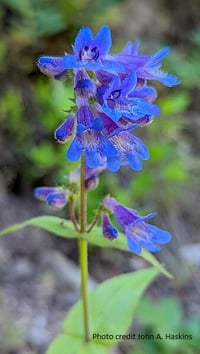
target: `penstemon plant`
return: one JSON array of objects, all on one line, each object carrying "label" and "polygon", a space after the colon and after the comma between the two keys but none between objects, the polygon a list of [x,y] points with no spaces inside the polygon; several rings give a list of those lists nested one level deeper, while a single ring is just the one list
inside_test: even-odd
[{"label": "penstemon plant", "polygon": [[[89,226],[87,220],[87,193],[98,186],[99,176],[104,170],[116,172],[124,165],[129,165],[132,170],[138,171],[142,169],[142,161],[149,158],[148,149],[142,141],[132,133],[135,129],[148,125],[160,112],[159,107],[153,103],[157,96],[156,88],[148,84],[148,80],[156,80],[169,87],[179,84],[179,80],[174,76],[161,71],[162,61],[169,51],[166,47],[154,55],[142,55],[138,53],[139,42],[128,42],[119,54],[110,54],[110,50],[112,42],[110,28],[104,25],[94,37],[89,27],[84,27],[79,31],[73,46],[73,54],[66,54],[62,56],[43,56],[38,59],[38,66],[42,73],[57,80],[66,80],[73,72],[75,104],[63,122],[55,131],[55,139],[60,143],[69,143],[65,158],[70,161],[80,161],[80,167],[70,173],[67,186],[39,187],[34,190],[35,197],[46,202],[52,209],[59,210],[69,204],[69,220],[54,216],[40,216],[2,230],[1,235],[29,226],[36,226],[52,232],[58,236],[78,239],[81,280],[81,299],[68,313],[63,326],[63,333],[56,337],[47,350],[47,354],[97,353],[101,354],[108,353],[111,347],[121,340],[132,337],[126,334],[131,323],[138,302],[148,284],[161,272],[167,276],[172,277],[157,260],[152,253],[160,250],[160,245],[170,242],[171,236],[169,232],[147,222],[157,214],[155,212],[142,217],[138,211],[128,208],[109,195],[103,197],[94,219]],[[88,243],[102,247],[112,247],[131,252],[142,257],[154,267],[114,277],[102,283],[88,294],[87,286],[88,272]],[[115,218],[120,230],[112,224],[111,215]],[[77,219],[76,210],[77,201],[79,201],[79,214]],[[100,219],[102,227],[97,226]]]}]

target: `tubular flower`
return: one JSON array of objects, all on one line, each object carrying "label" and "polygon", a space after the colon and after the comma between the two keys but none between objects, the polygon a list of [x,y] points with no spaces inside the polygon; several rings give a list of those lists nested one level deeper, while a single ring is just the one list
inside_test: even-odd
[{"label": "tubular flower", "polygon": [[156,252],[160,250],[160,247],[156,244],[164,244],[168,243],[171,239],[171,234],[167,231],[159,228],[153,225],[146,223],[147,220],[152,218],[152,217],[156,216],[156,213],[152,213],[146,216],[142,217],[139,215],[137,211],[130,209],[119,203],[118,203],[116,199],[110,197],[106,197],[103,201],[103,206],[107,209],[113,213],[117,221],[125,234],[127,241],[127,245],[130,250],[135,253],[141,254],[143,248],[144,248],[151,252]]}]

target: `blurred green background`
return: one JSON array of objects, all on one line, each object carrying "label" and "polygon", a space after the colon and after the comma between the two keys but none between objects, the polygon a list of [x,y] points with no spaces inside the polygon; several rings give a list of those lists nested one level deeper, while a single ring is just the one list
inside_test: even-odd
[{"label": "blurred green background", "polygon": [[[170,89],[157,84],[159,95],[157,102],[161,108],[162,114],[149,126],[136,131],[136,135],[141,136],[149,148],[151,156],[150,160],[145,162],[143,170],[137,173],[124,166],[118,174],[103,173],[98,189],[89,193],[89,221],[94,214],[102,195],[109,193],[127,205],[142,212],[159,211],[159,216],[155,222],[162,227],[169,229],[173,236],[171,244],[163,249],[158,256],[175,276],[175,281],[161,280],[153,285],[148,295],[156,304],[160,297],[165,297],[161,305],[161,311],[167,308],[171,314],[169,329],[174,316],[178,319],[172,331],[192,333],[194,340],[186,342],[176,341],[176,345],[152,343],[145,348],[145,343],[123,343],[119,352],[132,354],[183,353],[187,354],[200,353],[199,345],[200,339],[199,327],[200,289],[197,275],[200,267],[199,217],[200,131],[199,111],[200,107],[200,0],[123,0],[73,0],[0,0],[0,83],[0,203],[1,207],[0,228],[35,215],[51,212],[48,208],[34,200],[32,193],[33,187],[41,185],[53,185],[66,183],[68,173],[77,166],[65,160],[66,146],[57,144],[53,137],[54,131],[63,120],[71,104],[71,82],[56,82],[41,74],[36,66],[37,57],[43,54],[62,55],[65,51],[70,52],[73,41],[80,27],[86,25],[96,32],[103,23],[109,25],[113,35],[113,52],[119,51],[128,40],[141,39],[141,53],[152,54],[167,44],[171,47],[171,52],[164,64],[165,71],[176,74],[182,82],[180,86]],[[5,354],[24,354],[43,353],[48,343],[58,330],[67,308],[78,298],[78,275],[74,273],[75,285],[66,272],[67,266],[76,267],[77,251],[73,241],[68,244],[43,233],[30,230],[0,240],[0,353]],[[114,251],[92,248],[90,252],[91,278],[95,281],[100,281],[110,276],[145,266],[140,259]],[[161,326],[159,322],[144,320],[142,310],[137,312],[140,324],[133,324],[141,331],[151,333]],[[151,319],[152,305],[147,297],[143,305]],[[74,290],[68,296],[69,282]]]}]

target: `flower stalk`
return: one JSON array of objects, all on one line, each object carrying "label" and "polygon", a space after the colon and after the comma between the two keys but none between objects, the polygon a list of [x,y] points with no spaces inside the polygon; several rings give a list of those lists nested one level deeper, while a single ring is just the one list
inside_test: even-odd
[{"label": "flower stalk", "polygon": [[[84,336],[85,342],[90,342],[89,317],[88,292],[87,290],[88,276],[88,245],[86,240],[80,238],[78,242],[79,244],[79,259],[81,275],[81,291],[83,307],[83,316],[84,332]],[[81,159],[81,163],[80,186],[80,235],[86,231],[87,221],[87,197],[85,185],[85,159],[83,154]]]}]

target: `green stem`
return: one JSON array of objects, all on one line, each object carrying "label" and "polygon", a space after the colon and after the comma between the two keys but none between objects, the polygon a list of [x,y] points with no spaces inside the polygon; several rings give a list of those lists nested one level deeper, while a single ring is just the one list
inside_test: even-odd
[{"label": "green stem", "polygon": [[[89,321],[89,317],[88,294],[87,290],[88,274],[88,248],[87,241],[83,239],[79,239],[79,260],[81,272],[81,288],[83,308],[84,328],[84,334],[85,342],[89,342],[90,340]],[[87,205],[85,183],[85,160],[84,156],[82,156],[81,161],[81,165],[80,188],[80,233],[84,233],[86,231],[87,223]]]}]

